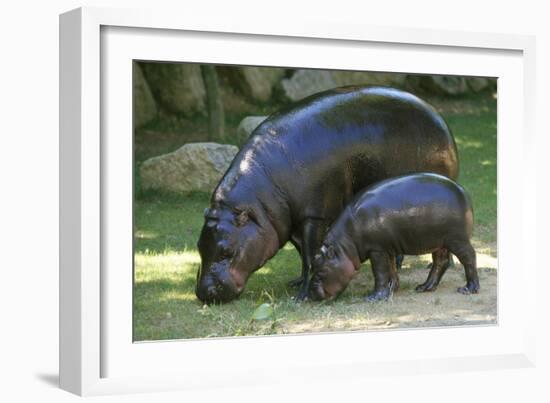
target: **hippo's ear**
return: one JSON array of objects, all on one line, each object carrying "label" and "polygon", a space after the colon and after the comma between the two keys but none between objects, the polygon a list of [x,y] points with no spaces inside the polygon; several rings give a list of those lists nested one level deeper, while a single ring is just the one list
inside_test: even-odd
[{"label": "hippo's ear", "polygon": [[208,219],[219,219],[219,211],[214,208],[210,208],[206,207],[204,211],[204,217]]}]

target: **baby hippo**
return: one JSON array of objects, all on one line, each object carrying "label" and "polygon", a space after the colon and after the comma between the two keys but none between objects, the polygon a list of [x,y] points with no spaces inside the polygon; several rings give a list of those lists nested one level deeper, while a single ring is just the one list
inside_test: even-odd
[{"label": "baby hippo", "polygon": [[356,195],[332,225],[323,243],[320,254],[316,255],[313,264],[313,274],[309,290],[309,298],[315,300],[333,299],[342,293],[363,262],[370,258],[375,281],[374,291],[366,300],[385,300],[400,286],[395,266],[395,257],[404,254],[416,255],[432,253],[433,265],[426,281],[415,289],[420,292],[435,290],[449,264],[451,252],[456,256],[465,268],[467,284],[457,290],[463,294],[478,293],[479,283],[476,266],[476,254],[470,242],[473,224],[473,212],[470,198],[462,187],[446,177],[429,173],[417,173],[384,180],[373,185]]}]

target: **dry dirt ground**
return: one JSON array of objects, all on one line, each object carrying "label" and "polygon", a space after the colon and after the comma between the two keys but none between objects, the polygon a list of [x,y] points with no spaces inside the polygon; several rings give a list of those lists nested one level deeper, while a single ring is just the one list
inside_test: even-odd
[{"label": "dry dirt ground", "polygon": [[[462,265],[455,260],[455,266],[448,269],[436,291],[425,293],[417,293],[414,288],[425,281],[429,272],[425,267],[431,256],[407,257],[403,268],[399,274],[400,280],[400,288],[387,303],[374,303],[364,302],[363,295],[372,288],[373,280],[369,265],[362,268],[361,272],[350,284],[346,291],[348,295],[345,307],[336,302],[332,304],[333,312],[315,317],[310,321],[294,323],[283,320],[278,324],[279,329],[278,333],[290,333],[361,330],[476,325],[489,325],[497,323],[497,259],[490,254],[478,253],[477,257],[481,291],[474,295],[462,295],[455,290],[466,283]],[[341,308],[347,310],[343,318],[338,314]]]}]

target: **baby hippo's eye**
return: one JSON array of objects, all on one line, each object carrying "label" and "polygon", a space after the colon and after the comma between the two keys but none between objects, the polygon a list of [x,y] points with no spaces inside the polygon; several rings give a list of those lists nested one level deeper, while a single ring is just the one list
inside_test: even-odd
[{"label": "baby hippo's eye", "polygon": [[314,260],[313,260],[315,264],[320,264],[322,260],[322,256],[321,254],[317,254],[314,256]]},{"label": "baby hippo's eye", "polygon": [[326,247],[325,252],[325,256],[328,258],[326,259],[331,259],[335,258],[335,249],[333,245],[330,245]]}]

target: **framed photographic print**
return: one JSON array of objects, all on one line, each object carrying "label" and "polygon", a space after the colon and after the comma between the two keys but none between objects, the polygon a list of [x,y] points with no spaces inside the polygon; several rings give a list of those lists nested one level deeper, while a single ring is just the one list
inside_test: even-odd
[{"label": "framed photographic print", "polygon": [[284,27],[251,21],[241,24],[153,12],[85,8],[62,14],[60,21],[61,138],[60,143],[60,380],[62,388],[84,395],[258,384],[300,378],[325,379],[328,368],[338,368],[339,379],[382,371],[390,373],[531,366],[533,355],[531,316],[536,286],[526,281],[520,290],[516,282],[534,275],[534,255],[526,252],[535,232],[533,167],[530,95],[534,89],[533,39],[525,36],[361,27],[312,21]]}]

